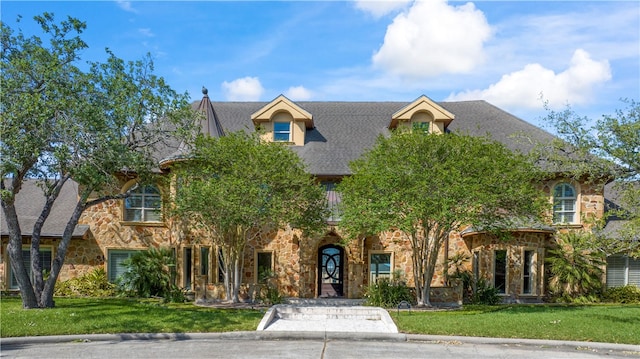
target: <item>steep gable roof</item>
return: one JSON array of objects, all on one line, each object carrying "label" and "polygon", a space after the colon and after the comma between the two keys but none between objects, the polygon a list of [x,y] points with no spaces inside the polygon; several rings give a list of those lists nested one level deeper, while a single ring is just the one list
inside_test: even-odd
[{"label": "steep gable roof", "polygon": [[[41,231],[41,237],[61,238],[64,232],[65,227],[73,212],[78,198],[78,183],[69,180],[64,185]],[[42,190],[35,180],[25,180],[20,191],[16,197],[15,205],[22,234],[23,237],[32,235],[33,227],[41,212],[45,202],[45,198]],[[0,234],[3,236],[8,236],[6,217],[1,207],[0,209]],[[82,237],[89,230],[89,226],[85,225],[77,225],[73,233],[72,237]]]},{"label": "steep gable roof", "polygon": [[[349,163],[362,155],[365,151],[373,146],[378,136],[390,136],[388,126],[394,114],[412,103],[406,102],[334,102],[300,101],[295,103],[313,116],[314,128],[307,130],[304,146],[291,147],[307,164],[309,173],[319,176],[338,176],[350,174]],[[456,117],[448,127],[449,131],[466,133],[470,135],[486,135],[505,144],[508,148],[525,152],[532,150],[532,142],[523,140],[524,133],[534,141],[551,141],[554,136],[484,101],[465,101],[463,102],[441,102],[435,103]],[[241,130],[252,132],[255,128],[251,116],[271,102],[212,102],[224,130],[231,132]]]}]

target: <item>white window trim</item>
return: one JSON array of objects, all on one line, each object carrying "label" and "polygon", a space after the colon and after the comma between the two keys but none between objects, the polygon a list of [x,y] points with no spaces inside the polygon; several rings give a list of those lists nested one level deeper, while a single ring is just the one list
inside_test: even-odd
[{"label": "white window trim", "polygon": [[[555,182],[551,188],[551,202],[553,207],[552,212],[552,219],[555,225],[578,225],[581,223],[580,218],[581,218],[580,211],[581,196],[581,192],[579,184],[569,181],[563,180]],[[574,191],[575,197],[555,197],[555,189],[559,186],[564,184],[568,185],[572,187]],[[574,199],[574,211],[569,211],[564,210],[558,211],[555,210],[555,200],[569,200]],[[556,213],[569,213],[573,212],[573,217],[572,221],[568,222],[555,222]]]},{"label": "white window trim", "polygon": [[394,253],[393,251],[383,250],[370,250],[368,254],[368,262],[367,271],[369,282],[369,284],[373,284],[375,282],[371,271],[371,261],[372,255],[379,254],[389,254],[390,256],[390,264],[389,279],[392,279],[394,271],[395,266],[394,259]]},{"label": "white window trim", "polygon": [[[129,209],[127,206],[127,198],[123,199],[121,208],[122,210],[122,220],[125,224],[128,223],[143,223],[146,225],[161,225],[164,223],[162,207],[163,197],[162,192],[158,186],[154,184],[150,185],[155,187],[158,192],[158,196],[160,201],[160,205],[158,209],[160,212],[160,220],[145,220],[145,210],[155,210],[157,208],[147,207],[134,207],[133,209],[141,209],[141,215],[140,220],[132,220],[127,218],[127,209]],[[130,180],[123,188],[122,194],[128,191],[133,190],[141,185],[135,180]],[[141,193],[142,198],[142,202],[144,205],[145,197],[153,195],[149,194]]]},{"label": "white window trim", "polygon": [[[291,121],[274,121],[273,124],[273,141],[276,142],[293,142],[292,134],[293,128],[292,130],[293,124]],[[280,131],[276,132],[276,124],[282,124],[280,123],[285,123],[289,125],[288,131]],[[285,141],[276,139],[276,134],[286,134],[284,133],[288,134],[288,139]]]}]

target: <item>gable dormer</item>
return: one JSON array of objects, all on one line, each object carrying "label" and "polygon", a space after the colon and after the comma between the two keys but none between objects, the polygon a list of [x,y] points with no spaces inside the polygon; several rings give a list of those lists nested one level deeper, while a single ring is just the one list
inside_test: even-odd
[{"label": "gable dormer", "polygon": [[410,104],[401,109],[392,115],[391,121],[389,125],[389,129],[404,128],[408,130],[420,130],[431,133],[443,134],[450,123],[454,120],[455,116],[451,113],[427,97],[423,95]]},{"label": "gable dormer", "polygon": [[284,96],[281,95],[251,115],[251,119],[256,127],[264,131],[261,136],[264,141],[273,142],[281,142],[291,144],[298,146],[303,146],[305,142],[305,138],[306,130],[314,128],[312,115],[294,103]]}]

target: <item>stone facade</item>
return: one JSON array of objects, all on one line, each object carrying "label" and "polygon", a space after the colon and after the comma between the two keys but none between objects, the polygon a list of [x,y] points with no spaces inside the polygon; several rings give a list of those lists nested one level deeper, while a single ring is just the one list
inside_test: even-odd
[{"label": "stone facade", "polygon": [[[413,278],[410,243],[397,232],[391,232],[346,243],[339,227],[328,225],[324,235],[306,238],[297,230],[289,228],[261,233],[248,243],[245,250],[241,295],[243,299],[254,299],[262,286],[257,282],[257,253],[267,252],[272,254],[274,277],[272,281],[283,295],[289,297],[313,298],[322,295],[319,282],[319,250],[328,244],[343,248],[343,296],[349,298],[362,298],[365,287],[370,284],[370,253],[389,253],[391,257],[391,271],[401,273],[409,286],[413,286]],[[182,286],[194,291],[197,298],[224,298],[224,290],[218,279],[216,250],[207,240],[198,235],[181,236],[170,221],[163,223],[133,223],[123,221],[123,201],[112,200],[90,207],[83,215],[79,224],[88,224],[90,229],[84,238],[71,241],[59,280],[65,280],[84,274],[95,268],[102,267],[108,270],[109,250],[142,250],[147,248],[164,246],[176,249],[178,282]],[[545,294],[544,263],[546,251],[552,244],[553,236],[550,231],[523,230],[513,232],[513,236],[506,241],[484,233],[452,233],[447,244],[441,249],[432,283],[434,296],[457,302],[456,291],[440,289],[449,286],[447,258],[459,254],[469,259],[458,269],[467,270],[495,285],[496,251],[506,251],[505,298],[523,301],[541,301]],[[601,218],[604,210],[604,199],[601,188],[594,185],[574,184],[579,192],[578,197],[580,223],[561,227],[569,230],[582,228],[589,218]],[[7,238],[3,238],[0,270],[2,289],[8,289],[8,258],[6,252]],[[523,288],[525,250],[532,266],[527,274],[530,288]],[[42,246],[56,250],[59,239],[43,238]],[[202,258],[202,247],[208,248],[208,258]],[[556,181],[548,184],[545,189],[550,193]],[[190,248],[190,258],[185,257],[185,248]],[[208,273],[201,273],[202,268],[208,268]]]}]

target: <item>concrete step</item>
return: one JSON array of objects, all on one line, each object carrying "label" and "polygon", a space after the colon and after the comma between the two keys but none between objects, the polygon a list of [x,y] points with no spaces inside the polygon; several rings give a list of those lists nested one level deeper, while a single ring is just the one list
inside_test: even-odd
[{"label": "concrete step", "polygon": [[278,319],[293,320],[315,320],[338,319],[363,320],[380,320],[381,316],[380,312],[377,308],[371,307],[349,307],[345,306],[341,307],[304,307],[288,305],[284,306],[280,306],[277,311],[276,316]]},{"label": "concrete step", "polygon": [[358,306],[362,306],[365,300],[363,299],[356,299],[334,298],[285,298],[285,304],[300,306]]},{"label": "concrete step", "polygon": [[259,331],[265,330],[288,331],[330,331],[398,333],[397,327],[385,309],[375,307],[353,306],[300,306],[288,304],[280,304],[270,308],[265,314],[257,329]]}]

